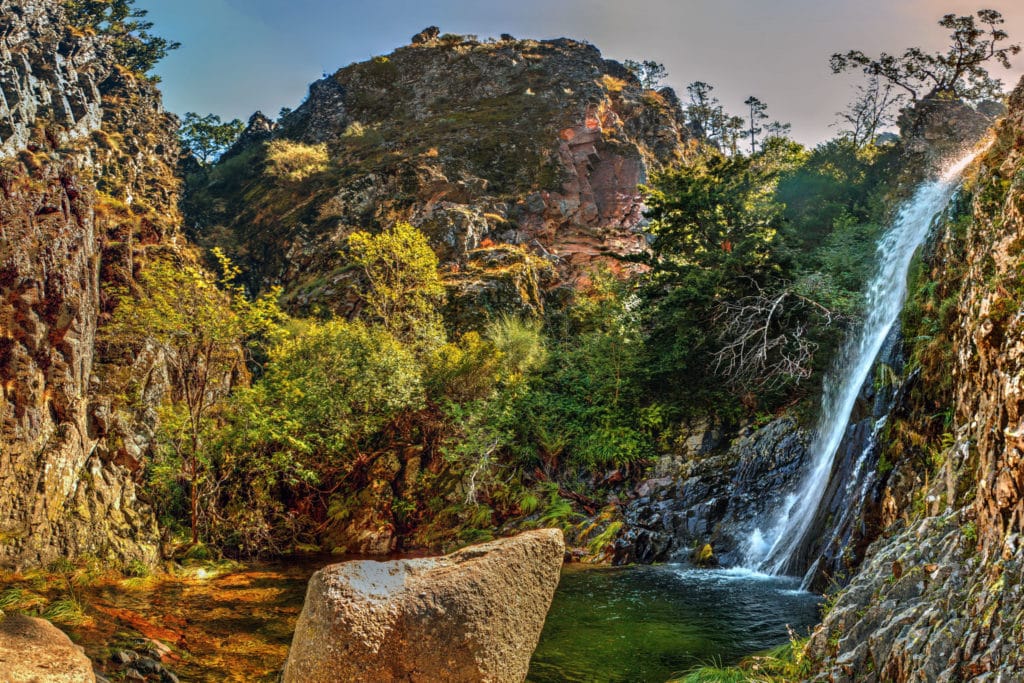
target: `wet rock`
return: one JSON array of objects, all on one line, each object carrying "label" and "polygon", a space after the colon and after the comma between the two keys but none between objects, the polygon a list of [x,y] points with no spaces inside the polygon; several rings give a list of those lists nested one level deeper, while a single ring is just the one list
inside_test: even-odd
[{"label": "wet rock", "polygon": [[560,576],[564,547],[560,530],[541,530],[474,546],[444,557],[386,562],[361,561],[328,566],[312,577],[282,679],[287,683],[311,683],[332,681],[523,681]]},{"label": "wet rock", "polygon": [[46,620],[15,614],[10,614],[0,618],[0,673],[5,683],[90,683],[96,680],[91,663],[80,647],[74,645],[66,635]]},{"label": "wet rock", "polygon": [[157,661],[148,657],[140,657],[134,661],[131,666],[138,671],[144,674],[159,673],[163,668],[161,664]]},{"label": "wet rock", "polygon": [[679,448],[668,454],[662,455],[654,465],[654,477],[658,479],[677,476],[684,471],[689,463],[702,458],[722,448],[725,440],[725,431],[722,425],[713,422],[705,419],[698,422],[687,430],[687,435]]},{"label": "wet rock", "polygon": [[[673,561],[690,562],[694,548],[710,542],[720,563],[728,567],[742,562],[751,536],[768,512],[777,509],[794,487],[806,451],[807,437],[792,418],[780,418],[738,440],[725,451],[691,458],[682,463],[676,477],[663,477],[642,482],[637,489],[637,496],[624,507],[625,531],[615,543],[616,563]],[[705,443],[707,438],[702,436],[699,443]]]}]

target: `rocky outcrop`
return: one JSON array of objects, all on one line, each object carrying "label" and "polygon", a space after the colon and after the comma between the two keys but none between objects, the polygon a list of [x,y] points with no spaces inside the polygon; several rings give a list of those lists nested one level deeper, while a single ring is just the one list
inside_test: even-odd
[{"label": "rocky outcrop", "polygon": [[99,129],[102,119],[100,84],[109,68],[109,50],[101,39],[79,36],[68,42],[60,4],[41,0],[0,0],[0,158],[12,156],[28,147],[33,137],[33,129],[39,121],[53,126],[54,141],[59,144],[82,138]]},{"label": "rocky outcrop", "polygon": [[564,546],[560,530],[541,530],[466,548],[444,557],[386,562],[362,561],[329,566],[312,576],[283,676],[286,683],[408,681],[523,682],[559,578]]},{"label": "rocky outcrop", "polygon": [[[1024,371],[1024,316],[1020,313],[1024,292],[1024,183],[1024,81],[1010,99],[1008,116],[997,128],[995,142],[981,160],[979,172],[967,183],[972,199],[967,216],[948,225],[933,261],[937,289],[951,292],[940,329],[950,340],[934,372],[952,377],[950,393],[932,398],[952,408],[953,422],[945,439],[929,444],[930,457],[913,465],[923,483],[917,491],[886,490],[891,528],[871,548],[857,576],[837,600],[812,639],[809,652],[819,659],[819,681],[915,681],[1018,680],[1024,677],[1024,663],[1018,641],[1024,614],[1021,592],[1024,549],[1020,541],[1024,517],[1024,416],[1024,396],[1019,379]],[[929,433],[924,423],[916,433]]]},{"label": "rocky outcrop", "polygon": [[0,612],[0,679],[6,683],[91,683],[97,681],[91,663],[81,648],[73,644],[67,635],[45,620],[16,614],[4,616]]},{"label": "rocky outcrop", "polygon": [[675,473],[640,483],[634,498],[624,508],[625,530],[615,544],[615,563],[676,561],[691,562],[695,551],[710,543],[718,562],[727,565],[741,565],[755,538],[756,527],[793,492],[806,453],[807,435],[792,418],[780,418],[757,430],[746,430],[732,445],[722,449],[714,430],[701,430],[693,438],[695,450]]},{"label": "rocky outcrop", "polygon": [[31,134],[0,135],[5,150],[15,154],[0,166],[0,487],[0,566],[29,566],[87,555],[122,566],[135,561],[153,565],[157,558],[158,535],[152,509],[141,501],[136,481],[152,439],[156,405],[167,386],[160,358],[142,348],[131,359],[109,358],[101,341],[103,324],[116,301],[116,291],[132,281],[152,250],[176,250],[178,185],[174,172],[178,155],[172,118],[165,114],[152,84],[115,64],[103,37],[68,26],[58,3],[5,0],[0,50],[5,50],[0,80],[11,121],[30,127]]},{"label": "rocky outcrop", "polygon": [[905,164],[907,168],[925,170],[939,167],[951,158],[959,157],[972,145],[984,135],[1005,109],[1000,103],[991,101],[972,106],[961,100],[932,94],[902,111],[898,122],[905,154],[912,160]]},{"label": "rocky outcrop", "polygon": [[[474,271],[474,282],[506,274],[502,262],[482,269],[490,248],[514,249],[545,261],[567,282],[599,262],[612,264],[607,253],[634,254],[646,249],[639,185],[651,172],[684,159],[691,138],[677,99],[670,91],[644,90],[635,76],[619,64],[604,59],[594,46],[565,39],[548,41],[508,40],[482,42],[424,31],[414,44],[368,62],[351,65],[312,85],[307,101],[271,128],[262,119],[189,194],[189,220],[199,241],[224,245],[252,273],[254,290],[283,283],[294,308],[347,311],[344,247],[346,235],[357,229],[375,230],[399,220],[408,220],[429,236],[448,273],[456,300],[463,298],[466,268]],[[328,146],[330,168],[301,184],[284,186],[264,173],[265,138]],[[521,312],[543,306],[542,298],[529,301]]]}]

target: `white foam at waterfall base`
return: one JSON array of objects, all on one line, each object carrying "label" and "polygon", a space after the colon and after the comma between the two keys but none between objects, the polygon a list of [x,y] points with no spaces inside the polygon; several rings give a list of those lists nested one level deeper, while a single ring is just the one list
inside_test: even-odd
[{"label": "white foam at waterfall base", "polygon": [[828,485],[834,458],[845,434],[856,399],[867,378],[887,336],[900,313],[906,296],[908,271],[913,255],[926,237],[936,216],[947,206],[958,184],[960,174],[983,149],[978,149],[947,165],[938,178],[924,182],[910,199],[903,204],[894,221],[878,243],[878,267],[865,292],[865,315],[862,324],[849,338],[840,351],[837,363],[824,382],[821,413],[809,451],[810,461],[795,495],[788,497],[783,505],[751,534],[745,563],[747,567],[773,574],[785,573],[790,566],[791,559],[799,550],[814,519]]}]

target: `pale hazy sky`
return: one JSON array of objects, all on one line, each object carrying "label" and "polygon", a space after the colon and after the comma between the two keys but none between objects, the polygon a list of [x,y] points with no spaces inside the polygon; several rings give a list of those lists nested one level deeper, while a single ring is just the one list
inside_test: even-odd
[{"label": "pale hazy sky", "polygon": [[[611,59],[653,59],[664,63],[670,75],[666,81],[685,97],[685,84],[698,79],[712,83],[726,108],[741,114],[743,98],[754,94],[768,103],[771,118],[792,122],[794,138],[810,144],[830,136],[835,114],[851,98],[853,78],[830,75],[827,58],[834,52],[858,48],[872,55],[880,51],[899,52],[912,45],[941,50],[947,43],[947,32],[935,24],[944,12],[968,13],[983,7],[1001,10],[1012,42],[1024,42],[1024,0],[981,0],[980,4],[953,0],[298,0],[139,0],[137,5],[147,8],[159,34],[184,44],[157,68],[168,109],[180,113],[195,111],[245,119],[257,108],[274,117],[282,106],[294,107],[302,101],[311,82],[348,64],[392,51],[424,27],[436,23],[444,32],[477,34],[482,38],[508,32],[518,37],[549,38],[564,36],[589,41]],[[1011,71],[993,70],[1010,86],[1024,74],[1024,53],[1020,54]]]}]

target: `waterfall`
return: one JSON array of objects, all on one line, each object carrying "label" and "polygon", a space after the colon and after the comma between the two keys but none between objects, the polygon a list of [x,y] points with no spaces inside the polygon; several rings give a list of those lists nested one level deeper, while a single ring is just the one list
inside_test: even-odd
[{"label": "waterfall", "polygon": [[[820,417],[808,452],[809,462],[796,494],[789,497],[765,527],[754,530],[748,545],[747,566],[772,574],[791,574],[806,571],[799,557],[829,483],[835,457],[846,433],[857,398],[869,375],[883,345],[902,309],[907,292],[907,275],[913,255],[926,237],[936,215],[947,206],[957,186],[960,174],[979,152],[975,151],[947,166],[937,178],[924,182],[900,209],[890,227],[877,244],[877,270],[865,291],[865,315],[860,327],[850,335],[839,353],[837,362],[824,383]],[[847,486],[855,486],[856,482],[847,482]]]}]

